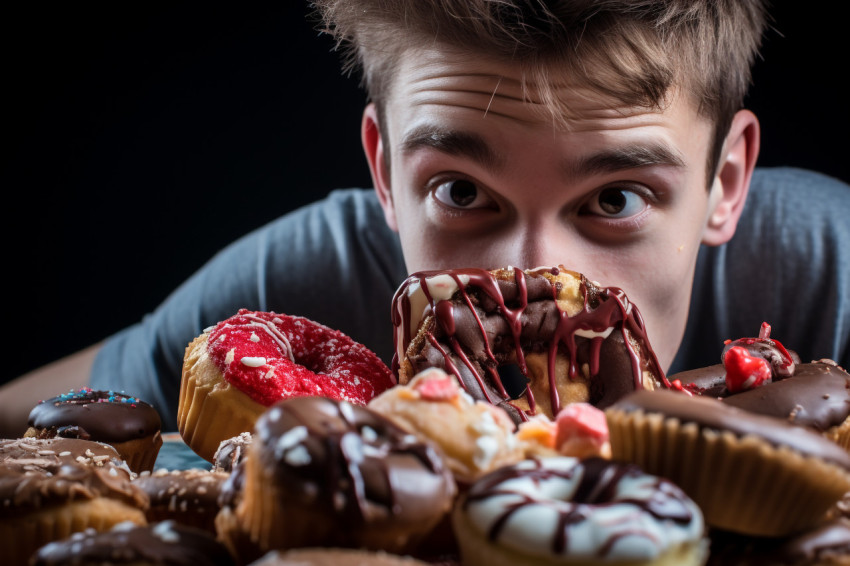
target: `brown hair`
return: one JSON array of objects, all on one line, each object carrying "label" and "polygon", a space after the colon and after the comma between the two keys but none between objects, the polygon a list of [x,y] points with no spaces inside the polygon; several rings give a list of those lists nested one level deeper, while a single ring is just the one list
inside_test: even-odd
[{"label": "brown hair", "polygon": [[577,85],[631,106],[662,107],[672,86],[679,88],[694,102],[698,112],[715,123],[711,153],[708,157],[708,179],[712,178],[726,134],[736,111],[741,108],[751,77],[751,66],[759,48],[766,19],[764,0],[316,0],[314,4],[326,28],[346,50],[346,69],[362,68],[364,84],[380,115],[401,53],[408,46],[437,41],[446,45],[522,64],[524,83],[534,85],[552,118],[568,127],[570,112],[554,94],[558,76],[569,76]]}]

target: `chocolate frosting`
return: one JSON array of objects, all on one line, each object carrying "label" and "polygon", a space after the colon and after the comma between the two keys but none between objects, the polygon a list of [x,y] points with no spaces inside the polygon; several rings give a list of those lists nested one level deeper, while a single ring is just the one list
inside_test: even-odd
[{"label": "chocolate frosting", "polygon": [[846,518],[839,518],[827,522],[809,531],[783,538],[757,538],[719,531],[711,533],[712,544],[710,557],[707,566],[727,566],[737,564],[750,564],[762,566],[817,566],[823,564],[833,564],[830,560],[850,555],[850,521]]},{"label": "chocolate frosting", "polygon": [[35,509],[51,505],[60,505],[72,500],[86,500],[102,497],[114,498],[145,510],[149,502],[143,491],[131,483],[131,473],[113,448],[94,442],[75,439],[17,439],[0,441],[0,517],[17,515],[24,509]]},{"label": "chocolate frosting", "polygon": [[684,423],[693,422],[703,429],[731,432],[737,436],[753,435],[762,439],[776,447],[785,446],[803,455],[813,456],[832,463],[850,472],[850,455],[835,443],[806,428],[794,425],[784,420],[743,410],[709,397],[692,396],[687,393],[668,390],[649,391],[641,390],[630,394],[613,405],[609,410],[619,410],[627,413],[641,411],[648,413],[659,413],[668,418],[677,419]]},{"label": "chocolate frosting", "polygon": [[161,430],[161,420],[159,414],[151,405],[134,397],[109,391],[101,391],[84,388],[42,401],[31,410],[28,423],[41,438],[56,436],[108,442],[123,442],[154,435]]},{"label": "chocolate frosting", "polygon": [[252,436],[250,432],[244,432],[239,435],[222,441],[220,444],[213,457],[213,469],[217,471],[232,472],[235,467],[243,460],[247,453],[247,449],[251,444],[252,440]]},{"label": "chocolate frosting", "polygon": [[[496,368],[515,363],[524,377],[529,377],[524,357],[531,352],[549,353],[549,375],[553,376],[555,354],[564,354],[569,361],[569,379],[577,379],[580,369],[586,365],[590,372],[590,404],[604,408],[629,392],[643,387],[643,370],[649,370],[661,382],[667,382],[649,344],[640,313],[619,288],[599,288],[581,275],[581,288],[584,299],[584,309],[570,317],[561,310],[555,300],[560,283],[550,281],[545,275],[559,276],[561,267],[528,271],[513,268],[513,277],[505,279],[483,269],[466,269],[423,272],[412,274],[398,290],[393,301],[393,322],[396,328],[397,352],[404,352],[415,374],[429,367],[438,367],[455,376],[474,398],[496,404],[508,411],[517,423],[528,417],[514,405]],[[407,347],[413,340],[410,329],[411,306],[409,288],[419,288],[425,293],[429,304],[424,317],[427,336],[419,351],[413,352]],[[450,276],[459,287],[450,299],[433,298],[428,292],[428,280]],[[556,387],[549,387],[550,405],[555,415],[561,406]],[[528,402],[530,415],[537,411],[533,391],[527,388],[522,394]],[[397,353],[393,368],[398,372],[400,363]],[[641,345],[637,348],[627,337]]]},{"label": "chocolate frosting", "polygon": [[235,562],[223,545],[211,535],[202,530],[180,525],[172,521],[165,521],[149,526],[138,526],[127,523],[119,524],[110,531],[97,533],[93,530],[77,533],[63,541],[50,543],[40,549],[32,559],[31,566],[56,566],[79,563],[144,564],[167,566],[232,566]]},{"label": "chocolate frosting", "polygon": [[724,365],[720,364],[683,372],[670,376],[671,381],[678,380],[689,390],[699,395],[724,399],[724,403],[752,412],[784,419],[796,425],[810,427],[821,432],[842,424],[850,415],[850,375],[830,360],[801,364],[795,352],[790,352],[795,361],[790,375],[785,376],[774,373],[772,382],[747,390],[736,393],[730,392],[726,386]]},{"label": "chocolate frosting", "polygon": [[223,483],[229,477],[229,473],[195,469],[170,471],[161,469],[150,473],[144,472],[135,479],[134,484],[142,489],[150,498],[150,506],[147,513],[149,520],[168,518],[175,518],[185,515],[193,515],[214,517],[219,509],[218,501]]},{"label": "chocolate frosting", "polygon": [[302,505],[324,510],[327,518],[339,526],[341,539],[346,531],[367,524],[391,524],[397,521],[429,520],[446,512],[455,493],[455,485],[450,473],[433,446],[407,433],[382,416],[366,408],[320,397],[301,397],[283,401],[270,408],[257,422],[249,458],[257,458],[265,472],[286,495],[286,505],[296,507]]}]

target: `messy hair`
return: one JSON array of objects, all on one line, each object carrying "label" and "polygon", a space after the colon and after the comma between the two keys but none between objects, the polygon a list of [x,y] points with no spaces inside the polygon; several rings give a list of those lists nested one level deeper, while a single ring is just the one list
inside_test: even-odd
[{"label": "messy hair", "polygon": [[520,64],[524,85],[534,85],[537,96],[553,121],[569,128],[570,110],[555,93],[569,79],[569,85],[582,88],[627,105],[661,109],[673,86],[680,90],[694,103],[698,113],[714,123],[714,137],[708,161],[709,179],[716,168],[723,142],[735,113],[741,108],[751,79],[751,67],[758,51],[766,21],[765,0],[315,0],[314,5],[326,31],[333,34],[344,50],[346,70],[362,70],[363,83],[380,116],[404,47],[435,43]]}]

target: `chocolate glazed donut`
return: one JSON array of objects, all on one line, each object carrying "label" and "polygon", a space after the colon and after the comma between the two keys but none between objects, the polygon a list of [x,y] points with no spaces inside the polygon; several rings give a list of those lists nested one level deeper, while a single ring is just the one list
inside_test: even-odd
[{"label": "chocolate glazed donut", "polygon": [[[403,384],[424,368],[438,367],[456,376],[472,397],[503,407],[517,423],[538,412],[554,416],[567,403],[583,400],[603,409],[633,390],[669,385],[649,343],[641,314],[619,288],[601,288],[583,276],[560,267],[523,270],[515,268],[491,271],[480,269],[418,272],[410,276],[397,291],[393,303],[393,323],[396,329],[396,353],[393,368]],[[522,376],[519,390],[512,392],[499,371],[515,364]],[[561,398],[565,388],[582,381],[587,387],[577,398]],[[529,369],[528,358],[542,355],[546,357],[538,377]]]},{"label": "chocolate glazed donut", "polygon": [[414,437],[371,410],[344,402],[318,397],[299,397],[276,403],[258,420],[245,466],[243,492],[235,514],[245,518],[240,528],[250,532],[262,551],[309,546],[360,547],[394,552],[409,551],[450,509],[456,490],[453,478],[435,447]]}]

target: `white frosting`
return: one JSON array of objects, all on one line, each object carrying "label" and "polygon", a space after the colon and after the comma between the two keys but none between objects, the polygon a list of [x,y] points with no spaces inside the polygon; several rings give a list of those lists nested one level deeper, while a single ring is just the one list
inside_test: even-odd
[{"label": "white frosting", "polygon": [[251,357],[247,356],[241,358],[240,362],[244,365],[250,367],[256,368],[265,365],[267,361],[265,357]]},{"label": "white frosting", "polygon": [[[562,556],[610,561],[655,559],[667,550],[684,542],[701,540],[705,526],[700,511],[694,503],[682,495],[680,499],[694,519],[687,524],[657,518],[637,505],[617,502],[630,500],[647,501],[653,497],[658,501],[671,496],[656,489],[657,478],[646,474],[624,477],[618,482],[611,502],[601,505],[591,505],[571,502],[580,482],[584,467],[564,476],[536,478],[532,475],[508,479],[490,488],[499,493],[487,498],[470,500],[465,508],[470,520],[486,538],[496,522],[505,519],[496,539],[497,543],[523,553],[544,557],[556,556],[553,547],[555,532],[563,513],[582,505],[585,519],[566,525],[566,544]],[[568,472],[581,463],[575,458],[560,457],[546,459],[540,464],[544,469]],[[538,466],[538,462],[526,460],[516,464],[516,468],[532,470]],[[516,505],[518,509],[511,513],[510,508]],[[522,505],[529,498],[531,502]]]}]

